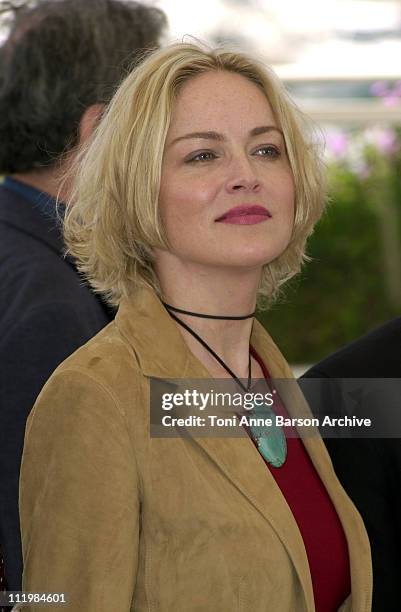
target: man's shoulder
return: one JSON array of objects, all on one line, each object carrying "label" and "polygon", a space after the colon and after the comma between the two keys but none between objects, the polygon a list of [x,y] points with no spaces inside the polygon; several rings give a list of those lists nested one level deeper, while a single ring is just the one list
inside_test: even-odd
[{"label": "man's shoulder", "polygon": [[62,258],[63,245],[60,229],[57,225],[57,221],[48,219],[38,210],[34,209],[32,203],[25,200],[22,196],[10,192],[0,186],[0,266],[1,294],[7,293],[8,287],[14,295],[18,284],[20,288],[26,288],[28,283],[37,280],[41,285],[47,277],[49,286],[54,282],[55,277],[66,278],[72,278],[66,265]]},{"label": "man's shoulder", "polygon": [[103,304],[79,275],[73,264],[63,258],[62,252],[55,251],[47,244],[36,239],[15,227],[10,226],[5,229],[0,221],[0,327],[6,324],[7,330],[16,320],[20,321],[31,313],[38,315],[40,308],[44,312],[58,309],[74,313],[83,320],[94,321],[95,332],[110,319]]},{"label": "man's shoulder", "polygon": [[13,266],[4,273],[0,264],[0,327],[5,326],[8,331],[14,324],[26,321],[30,318],[36,320],[41,317],[65,316],[68,321],[78,319],[80,327],[86,322],[89,327],[95,329],[94,333],[111,319],[99,297],[95,295],[80,277],[74,268],[56,256],[39,258],[34,256],[30,262],[23,260],[15,261]]},{"label": "man's shoulder", "polygon": [[51,249],[46,249],[45,244],[38,240],[35,235],[16,223],[0,217],[0,263],[11,257],[16,257],[22,261],[29,261],[29,256],[34,256],[36,252],[43,254],[48,251],[52,253]]},{"label": "man's shoulder", "polygon": [[7,361],[14,370],[22,353],[34,352],[39,363],[34,371],[38,373],[40,364],[47,377],[61,361],[98,332],[112,319],[113,315],[79,275],[74,265],[63,257],[63,245],[60,232],[55,220],[50,220],[23,198],[0,187],[0,350],[9,357]]},{"label": "man's shoulder", "polygon": [[401,377],[401,317],[398,317],[373,330],[338,350],[318,363],[305,373],[304,377],[329,377],[333,378],[350,377],[360,378],[385,377]]}]

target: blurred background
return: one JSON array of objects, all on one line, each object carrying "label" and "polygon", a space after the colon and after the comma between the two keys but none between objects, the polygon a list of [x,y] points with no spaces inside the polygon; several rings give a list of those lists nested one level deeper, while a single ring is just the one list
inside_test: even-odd
[{"label": "blurred background", "polygon": [[329,181],[330,207],[310,240],[309,254],[314,260],[304,268],[302,275],[289,284],[282,298],[270,311],[258,315],[288,359],[299,371],[380,324],[401,314],[401,0],[245,0],[161,0],[157,3],[169,16],[172,40],[181,39],[188,34],[212,43],[229,42],[254,53],[271,65],[282,79],[300,108],[315,121],[317,134],[325,143],[325,155]]}]

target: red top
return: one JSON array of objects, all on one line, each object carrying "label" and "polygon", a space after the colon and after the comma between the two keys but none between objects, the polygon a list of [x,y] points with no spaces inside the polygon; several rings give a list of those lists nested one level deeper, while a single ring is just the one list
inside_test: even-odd
[{"label": "red top", "polygon": [[[262,457],[282,492],[293,514],[303,538],[309,564],[313,587],[316,612],[336,612],[351,591],[350,569],[347,542],[342,526],[332,502],[299,437],[289,437],[287,441],[287,458],[283,466],[279,468],[273,467]],[[251,346],[251,353],[260,365],[266,380],[270,378],[268,370],[255,350]],[[283,414],[288,415],[283,406]]]}]

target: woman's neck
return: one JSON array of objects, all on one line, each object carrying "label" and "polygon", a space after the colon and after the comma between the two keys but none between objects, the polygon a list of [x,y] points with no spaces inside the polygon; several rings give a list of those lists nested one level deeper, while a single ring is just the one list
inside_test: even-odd
[{"label": "woman's neck", "polygon": [[[238,274],[238,269],[233,274],[228,271],[210,270],[206,273],[198,274],[194,268],[191,274],[176,275],[173,281],[169,274],[159,276],[164,301],[171,306],[196,313],[218,316],[244,316],[254,312],[259,276],[255,274]],[[200,336],[239,377],[244,378],[248,377],[249,343],[254,319],[232,320],[210,319],[173,312],[176,316]],[[192,353],[198,358],[213,375],[227,376],[227,374],[210,353],[186,330],[179,326],[181,332]]]}]

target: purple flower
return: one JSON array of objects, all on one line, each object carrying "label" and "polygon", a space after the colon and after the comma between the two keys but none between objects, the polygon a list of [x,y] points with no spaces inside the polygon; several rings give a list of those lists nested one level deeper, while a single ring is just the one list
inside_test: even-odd
[{"label": "purple flower", "polygon": [[389,94],[389,89],[387,83],[384,81],[376,81],[371,85],[370,90],[373,96],[382,97],[383,97]]},{"label": "purple flower", "polygon": [[371,129],[366,132],[366,142],[373,145],[377,148],[379,152],[385,155],[391,155],[395,153],[399,148],[397,136],[394,130],[388,127],[377,127]]},{"label": "purple flower", "polygon": [[328,131],[326,138],[326,143],[328,151],[337,159],[342,159],[346,156],[348,145],[348,137],[344,132],[338,131]]},{"label": "purple flower", "polygon": [[392,154],[396,152],[398,148],[397,138],[395,132],[388,128],[386,129],[382,129],[378,135],[377,144],[379,150],[384,154]]},{"label": "purple flower", "polygon": [[393,90],[390,94],[383,97],[383,103],[388,107],[392,107],[397,106],[400,102],[400,96],[395,94]]},{"label": "purple flower", "polygon": [[383,103],[388,107],[393,107],[400,103],[401,93],[401,81],[397,80],[391,87],[387,82],[383,81],[376,81],[371,85],[370,90],[373,96],[380,97],[383,99]]}]

